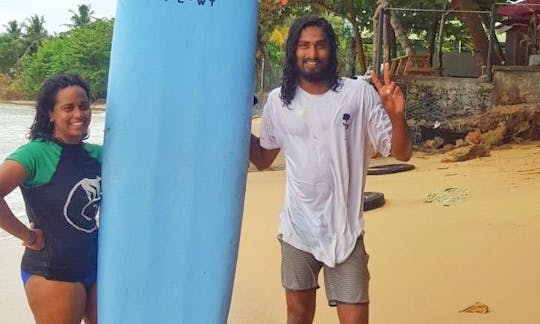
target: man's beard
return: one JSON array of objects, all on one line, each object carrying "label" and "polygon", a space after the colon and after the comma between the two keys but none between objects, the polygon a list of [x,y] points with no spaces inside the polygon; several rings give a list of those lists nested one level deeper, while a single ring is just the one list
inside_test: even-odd
[{"label": "man's beard", "polygon": [[327,63],[321,70],[317,71],[307,71],[303,69],[299,69],[298,73],[301,78],[309,82],[317,82],[328,81],[331,77],[329,65]]}]

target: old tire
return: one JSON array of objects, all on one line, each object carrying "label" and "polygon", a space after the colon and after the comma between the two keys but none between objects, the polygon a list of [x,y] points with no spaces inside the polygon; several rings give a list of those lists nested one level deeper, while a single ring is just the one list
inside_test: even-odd
[{"label": "old tire", "polygon": [[384,194],[379,192],[364,192],[364,203],[363,210],[366,211],[374,209],[381,207],[385,204],[385,201]]},{"label": "old tire", "polygon": [[415,168],[415,166],[411,164],[399,163],[397,164],[389,164],[374,166],[369,167],[367,171],[368,176],[369,175],[379,175],[395,173],[407,171],[411,170]]}]

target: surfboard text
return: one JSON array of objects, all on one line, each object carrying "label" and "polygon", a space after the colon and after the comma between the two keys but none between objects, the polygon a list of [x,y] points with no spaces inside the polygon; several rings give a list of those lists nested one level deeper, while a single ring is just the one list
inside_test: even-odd
[{"label": "surfboard text", "polygon": [[[183,4],[186,3],[196,3],[199,5],[203,6],[208,4],[213,7],[214,3],[217,0],[177,0],[177,3]],[[168,0],[165,0],[165,2],[168,2]]]}]

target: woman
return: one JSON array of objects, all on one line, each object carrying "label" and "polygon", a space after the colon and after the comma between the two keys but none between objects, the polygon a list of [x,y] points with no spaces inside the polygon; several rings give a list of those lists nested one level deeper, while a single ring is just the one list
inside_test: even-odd
[{"label": "woman", "polygon": [[[101,197],[100,183],[102,146],[83,143],[88,136],[88,128],[91,120],[90,93],[88,84],[76,75],[63,74],[47,79],[39,92],[34,121],[30,129],[29,142],[19,148],[0,165],[0,227],[21,240],[26,248],[21,263],[21,274],[29,305],[37,324],[64,324],[80,323],[83,318],[87,324],[97,323],[96,285],[97,257],[97,239],[98,235],[96,217]],[[31,227],[27,227],[14,216],[3,198],[20,185]]]}]

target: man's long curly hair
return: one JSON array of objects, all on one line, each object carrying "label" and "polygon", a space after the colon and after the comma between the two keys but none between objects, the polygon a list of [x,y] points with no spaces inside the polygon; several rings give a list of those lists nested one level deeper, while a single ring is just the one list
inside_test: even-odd
[{"label": "man's long curly hair", "polygon": [[297,64],[296,51],[301,32],[308,27],[320,27],[326,36],[330,49],[330,54],[327,69],[327,79],[328,85],[331,90],[336,91],[341,84],[338,72],[337,50],[338,46],[336,35],[331,25],[323,18],[316,16],[305,16],[295,20],[289,31],[285,47],[285,55],[280,95],[283,105],[288,107],[295,96],[298,83],[298,68]]}]

